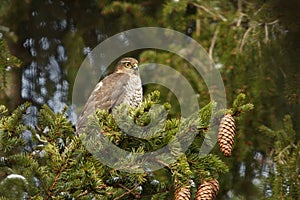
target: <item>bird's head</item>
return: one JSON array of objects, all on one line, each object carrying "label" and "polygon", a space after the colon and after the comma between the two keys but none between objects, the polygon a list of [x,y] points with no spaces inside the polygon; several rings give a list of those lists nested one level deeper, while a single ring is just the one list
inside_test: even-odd
[{"label": "bird's head", "polygon": [[118,62],[115,72],[120,73],[129,73],[138,74],[138,61],[135,59],[130,57],[127,57],[123,58]]}]

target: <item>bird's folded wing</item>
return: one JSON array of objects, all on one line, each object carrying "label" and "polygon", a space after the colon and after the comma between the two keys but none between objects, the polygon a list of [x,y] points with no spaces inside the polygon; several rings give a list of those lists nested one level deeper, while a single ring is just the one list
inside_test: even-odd
[{"label": "bird's folded wing", "polygon": [[101,109],[110,111],[114,106],[120,105],[123,101],[126,92],[125,89],[126,88],[128,83],[129,75],[124,73],[113,73],[105,78],[96,85],[85,105],[78,119],[76,126],[76,130],[78,130],[84,126],[86,125],[88,116],[94,113],[96,109]]}]

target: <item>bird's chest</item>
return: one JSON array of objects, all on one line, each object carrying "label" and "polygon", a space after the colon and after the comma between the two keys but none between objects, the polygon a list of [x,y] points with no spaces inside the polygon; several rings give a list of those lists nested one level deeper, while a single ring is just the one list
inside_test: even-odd
[{"label": "bird's chest", "polygon": [[128,105],[136,107],[140,105],[142,102],[142,86],[140,77],[136,76],[132,76],[128,81],[128,85],[127,83],[124,87],[125,92],[124,99],[124,103],[128,104]]}]

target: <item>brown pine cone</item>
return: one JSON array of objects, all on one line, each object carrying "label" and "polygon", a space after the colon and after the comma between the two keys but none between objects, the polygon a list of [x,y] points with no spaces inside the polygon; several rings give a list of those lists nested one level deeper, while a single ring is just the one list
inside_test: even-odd
[{"label": "brown pine cone", "polygon": [[235,130],[236,129],[235,122],[234,118],[229,114],[226,114],[221,120],[219,127],[218,136],[218,142],[220,150],[225,156],[231,156],[231,154],[234,142]]},{"label": "brown pine cone", "polygon": [[215,199],[219,189],[219,182],[215,179],[213,179],[209,181],[203,181],[203,183],[198,187],[196,196],[195,200],[211,200]]},{"label": "brown pine cone", "polygon": [[190,190],[190,189],[186,187],[178,187],[175,191],[174,197],[175,195],[175,200],[190,200],[190,195],[191,197]]}]

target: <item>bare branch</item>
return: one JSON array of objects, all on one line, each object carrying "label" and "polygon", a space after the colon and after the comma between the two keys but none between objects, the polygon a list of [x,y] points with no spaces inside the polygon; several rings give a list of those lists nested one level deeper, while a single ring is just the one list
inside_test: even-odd
[{"label": "bare branch", "polygon": [[137,185],[132,188],[133,189],[128,189],[128,188],[121,184],[118,184],[119,186],[128,191],[124,193],[118,197],[117,197],[113,200],[118,200],[125,196],[126,195],[131,194],[136,195],[133,191],[139,186]]},{"label": "bare branch", "polygon": [[201,23],[200,19],[196,19],[196,36],[198,36],[199,38],[201,31]]},{"label": "bare branch", "polygon": [[244,13],[240,13],[240,15],[236,25],[238,28],[240,26],[242,21],[243,17],[248,16]]},{"label": "bare branch", "polygon": [[242,0],[238,0],[238,10],[237,11],[240,15],[236,25],[238,28],[241,24],[241,22],[245,14],[243,13],[242,12]]},{"label": "bare branch", "polygon": [[284,78],[287,78],[287,76],[283,69],[280,67],[279,68]]},{"label": "bare branch", "polygon": [[255,16],[264,8],[264,5],[263,5],[252,15]]},{"label": "bare branch", "polygon": [[265,24],[269,25],[273,25],[279,22],[279,19],[277,19],[271,22]]},{"label": "bare branch", "polygon": [[268,25],[267,24],[264,25],[265,31],[265,42],[266,44],[269,40],[269,38]]},{"label": "bare branch", "polygon": [[157,159],[156,162],[157,162],[162,165],[169,168],[169,164],[166,163],[162,161]]},{"label": "bare branch", "polygon": [[88,190],[85,190],[85,191],[76,196],[76,198],[79,198],[88,194]]},{"label": "bare branch", "polygon": [[242,10],[242,0],[238,0],[238,12],[240,12],[241,14]]},{"label": "bare branch", "polygon": [[213,59],[213,52],[217,38],[219,31],[219,27],[217,27],[214,33],[211,43],[209,50],[209,56],[212,61]]},{"label": "bare branch", "polygon": [[269,32],[268,27],[269,25],[273,25],[279,22],[279,20],[277,19],[271,22],[267,23],[264,24],[265,32],[265,42],[266,44],[269,40]]},{"label": "bare branch", "polygon": [[258,49],[259,57],[261,57],[262,56],[261,45],[259,40],[258,43]]},{"label": "bare branch", "polygon": [[198,4],[194,2],[189,3],[191,4],[198,8],[203,10],[204,11],[213,16],[217,16],[219,18],[223,21],[227,21],[227,19],[223,16],[220,14],[216,14],[214,13],[210,10],[202,5]]},{"label": "bare branch", "polygon": [[241,53],[245,44],[246,39],[248,35],[252,29],[252,27],[249,27],[246,32],[245,32],[241,41],[241,44],[239,50]]}]

